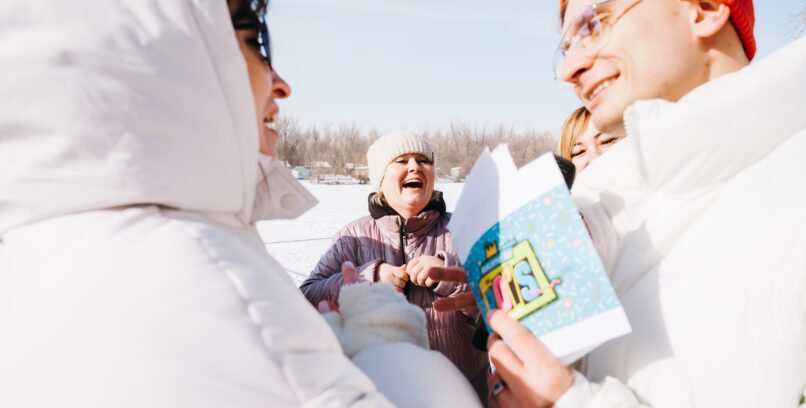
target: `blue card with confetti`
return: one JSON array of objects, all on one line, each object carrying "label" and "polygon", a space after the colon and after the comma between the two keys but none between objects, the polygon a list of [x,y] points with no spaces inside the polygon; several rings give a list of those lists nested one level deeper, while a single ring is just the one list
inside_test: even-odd
[{"label": "blue card with confetti", "polygon": [[[494,184],[500,200],[488,202],[487,208],[477,201],[464,209],[461,197],[454,217],[472,216],[463,222],[488,222],[486,229],[464,225],[457,233],[452,230],[453,238],[468,276],[469,285],[484,317],[491,309],[501,309],[519,321],[565,362],[569,363],[606,341],[629,332],[630,326],[583,222],[552,156],[548,155],[518,171],[507,162],[495,174],[508,179],[486,184],[487,188]],[[539,185],[531,194],[522,187],[527,180]],[[464,189],[485,187],[470,184],[479,182],[470,175]],[[489,155],[487,165],[495,164],[496,156]],[[506,161],[507,152],[497,154],[498,159]],[[458,226],[461,220],[452,219],[450,226]],[[508,192],[512,199],[507,201]]]}]

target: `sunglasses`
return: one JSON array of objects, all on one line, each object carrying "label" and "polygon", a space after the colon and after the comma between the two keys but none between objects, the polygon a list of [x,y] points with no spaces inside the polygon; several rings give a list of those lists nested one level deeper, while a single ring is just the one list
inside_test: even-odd
[{"label": "sunglasses", "polygon": [[273,71],[271,54],[270,37],[268,27],[266,23],[264,15],[257,13],[254,17],[255,21],[245,22],[233,22],[233,26],[235,30],[245,30],[256,31],[258,35],[256,40],[247,40],[248,44],[258,49],[261,56],[266,65]]},{"label": "sunglasses", "polygon": [[575,16],[564,33],[554,55],[554,70],[555,78],[560,78],[566,55],[570,52],[582,52],[588,55],[596,55],[606,44],[613,26],[641,0],[634,0],[626,6],[617,8],[617,4],[623,3],[623,0],[604,0],[585,7]]}]

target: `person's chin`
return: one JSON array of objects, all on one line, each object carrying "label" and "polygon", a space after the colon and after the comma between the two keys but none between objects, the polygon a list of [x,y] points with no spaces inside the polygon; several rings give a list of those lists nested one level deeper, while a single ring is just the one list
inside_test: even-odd
[{"label": "person's chin", "polygon": [[404,197],[404,201],[406,205],[412,208],[418,208],[422,206],[424,206],[423,203],[427,203],[425,199],[425,197],[422,197],[418,195],[419,196],[414,196]]},{"label": "person's chin", "polygon": [[262,127],[260,130],[260,149],[261,153],[267,154],[272,156],[276,156],[276,149],[279,138],[279,134],[276,130],[272,128]]},{"label": "person's chin", "polygon": [[597,130],[604,133],[618,133],[623,127],[623,115],[627,106],[624,104],[613,103],[616,101],[608,101],[609,103],[603,103],[591,112],[593,123]]}]

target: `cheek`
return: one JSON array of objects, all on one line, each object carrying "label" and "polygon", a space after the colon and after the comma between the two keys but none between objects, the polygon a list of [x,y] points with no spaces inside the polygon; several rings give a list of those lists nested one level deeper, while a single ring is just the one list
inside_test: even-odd
[{"label": "cheek", "polygon": [[262,113],[270,99],[272,84],[271,74],[263,62],[255,56],[247,54],[245,60],[246,60],[251,89],[259,118],[261,121],[263,117]]},{"label": "cheek", "polygon": [[681,82],[685,82],[685,78],[692,76],[696,62],[690,56],[697,55],[696,45],[690,41],[690,32],[685,24],[681,23],[679,16],[671,14],[662,16],[669,22],[663,25],[664,29],[660,30],[658,24],[650,24],[651,21],[659,21],[657,17],[649,19],[637,29],[644,34],[631,36],[626,33],[621,33],[619,40],[622,45],[618,52],[622,58],[623,68],[628,78],[627,84],[631,92],[630,102],[641,99],[650,99],[659,98],[675,100],[680,96],[676,94],[675,86]]},{"label": "cheek", "polygon": [[399,175],[390,165],[384,173],[383,179],[381,185],[381,190],[387,195],[397,191],[399,182]]},{"label": "cheek", "polygon": [[255,73],[250,75],[250,82],[254,99],[259,112],[263,110],[265,106],[269,101],[271,93],[271,81],[266,74],[256,70]]},{"label": "cheek", "polygon": [[586,158],[581,158],[577,157],[579,158],[574,158],[573,157],[572,162],[575,166],[577,172],[581,172],[587,165],[588,161]]},{"label": "cheek", "polygon": [[390,165],[385,172],[384,178],[385,182],[391,186],[396,186],[400,183],[401,171],[396,170],[394,166]]}]

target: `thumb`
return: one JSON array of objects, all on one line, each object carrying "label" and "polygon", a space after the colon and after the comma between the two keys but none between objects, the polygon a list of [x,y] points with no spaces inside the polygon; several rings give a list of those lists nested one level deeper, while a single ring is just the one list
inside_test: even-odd
[{"label": "thumb", "polygon": [[359,282],[358,281],[358,273],[353,263],[349,261],[345,261],[347,262],[342,263],[341,269],[343,282],[343,285],[347,285]]},{"label": "thumb", "polygon": [[402,264],[399,268],[395,268],[394,273],[395,276],[401,278],[408,276],[407,268],[407,264]]}]

